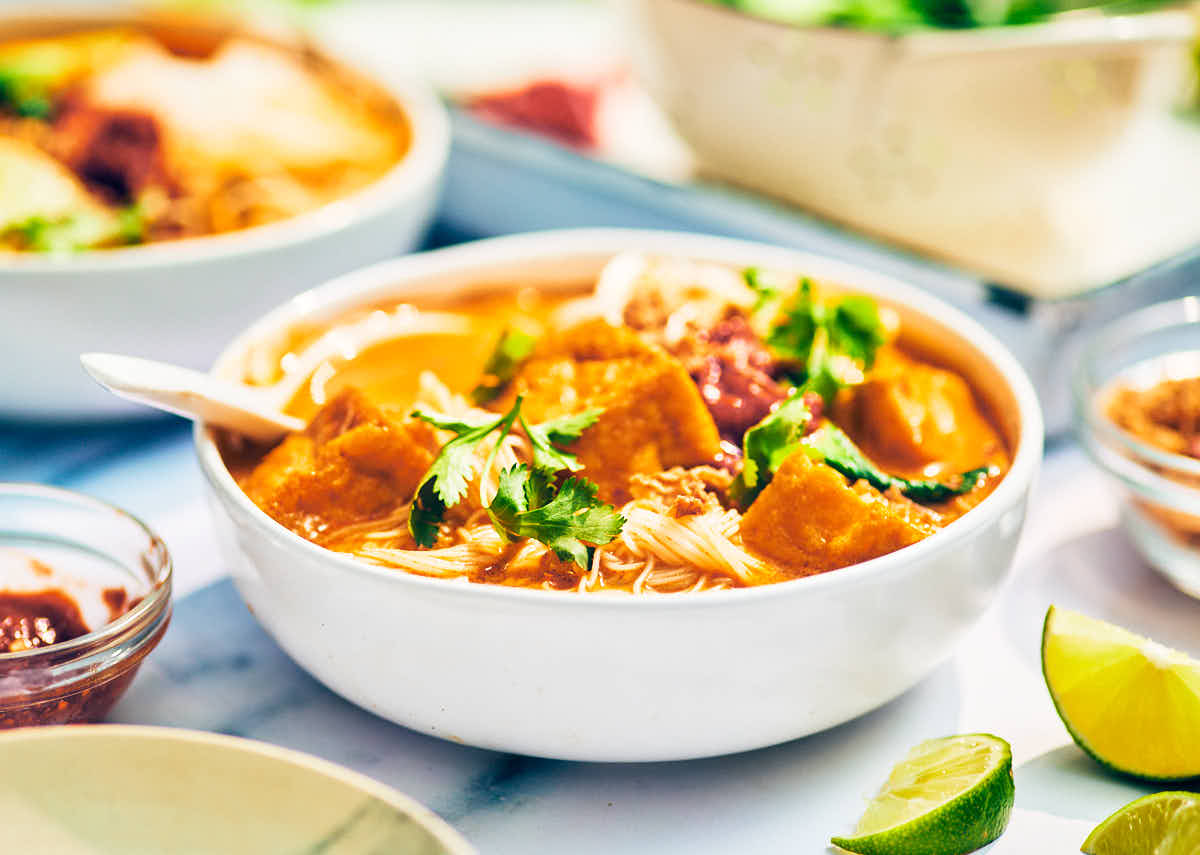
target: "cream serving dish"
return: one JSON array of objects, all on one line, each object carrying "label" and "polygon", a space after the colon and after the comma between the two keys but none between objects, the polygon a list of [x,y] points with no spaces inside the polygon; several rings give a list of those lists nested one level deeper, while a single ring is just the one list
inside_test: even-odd
[{"label": "cream serving dish", "polygon": [[[890,35],[848,29],[804,28],[762,19],[698,0],[622,0],[634,41],[634,63],[641,79],[710,174],[782,198],[855,228],[916,249],[1040,298],[1064,297],[1131,274],[1200,240],[1187,198],[1170,190],[1200,173],[1168,175],[1164,166],[1200,145],[1166,120],[1184,92],[1196,22],[1184,8],[1119,17],[1081,11],[1027,26]],[[1157,217],[1153,209],[1179,203],[1179,216]],[[1139,218],[1155,222],[1155,228],[1136,231]]]}]

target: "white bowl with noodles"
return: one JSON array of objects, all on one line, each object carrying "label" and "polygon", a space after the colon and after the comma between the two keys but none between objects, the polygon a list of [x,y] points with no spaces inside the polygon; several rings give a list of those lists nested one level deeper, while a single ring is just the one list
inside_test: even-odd
[{"label": "white bowl with noodles", "polygon": [[21,773],[0,780],[0,814],[9,851],[33,851],[67,855],[134,855],[138,853],[221,853],[225,855],[320,852],[362,855],[384,852],[406,855],[474,855],[474,848],[430,810],[402,794],[367,777],[314,757],[252,740],[174,728],[119,725],[94,725],[85,727],[25,728],[0,734],[0,764]]},{"label": "white bowl with noodles", "polygon": [[656,761],[712,756],[780,743],[843,723],[891,700],[931,673],[988,607],[1008,573],[1042,451],[1042,422],[1035,392],[1011,354],[977,323],[911,286],[840,262],[776,247],[697,235],[625,230],[571,230],[504,237],[416,255],[350,274],[292,300],[256,323],[225,350],[213,369],[220,376],[241,378],[253,351],[300,325],[321,324],[357,307],[402,300],[535,286],[551,291],[590,282],[613,255],[632,250],[741,267],[753,265],[803,274],[875,297],[898,312],[907,336],[963,373],[994,414],[1013,455],[1011,469],[991,494],[966,515],[919,543],[857,565],[776,585],[671,595],[581,594],[433,579],[371,565],[318,547],[274,521],[249,500],[233,478],[208,427],[198,424],[194,437],[219,536],[238,588],[258,619],[296,661],[337,693],[383,717],[431,735],[492,749],[575,761]]},{"label": "white bowl with noodles", "polygon": [[[239,329],[280,301],[341,273],[412,250],[422,239],[432,219],[449,150],[449,122],[444,107],[429,87],[360,76],[392,98],[404,114],[412,138],[399,162],[379,178],[349,195],[287,219],[220,234],[54,256],[28,252],[0,252],[0,330],[6,357],[0,364],[0,420],[68,420],[125,417],[139,411],[101,390],[81,369],[77,355],[84,350],[142,353],[198,367],[207,363],[219,346]],[[135,10],[72,10],[40,7],[0,13],[0,39],[44,36],[115,25],[166,27],[172,23]],[[228,32],[228,22],[197,23],[188,18],[187,38],[220,37]],[[281,38],[246,29],[257,39],[292,46]],[[358,74],[340,57],[333,64]]]}]

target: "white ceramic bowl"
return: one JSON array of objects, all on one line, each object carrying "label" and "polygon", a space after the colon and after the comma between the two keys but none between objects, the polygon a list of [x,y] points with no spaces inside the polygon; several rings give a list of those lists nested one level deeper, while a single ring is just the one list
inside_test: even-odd
[{"label": "white ceramic bowl", "polygon": [[[355,194],[291,219],[232,233],[54,258],[31,254],[0,256],[0,408],[0,419],[79,419],[126,415],[136,410],[97,386],[81,369],[77,356],[86,350],[141,353],[196,367],[207,364],[222,343],[257,316],[288,297],[344,272],[412,250],[424,236],[434,211],[449,147],[449,122],[443,106],[429,88],[378,81],[404,109],[411,126],[413,144],[402,160],[382,178]],[[26,12],[0,15],[0,38],[51,34],[76,28],[140,20],[137,12]]]},{"label": "white ceramic bowl", "polygon": [[[1109,173],[1121,172],[1124,152],[1145,121],[1160,121],[1183,93],[1197,21],[1186,8],[1122,16],[1087,13],[1024,26],[948,31],[922,31],[897,36],[857,30],[790,26],[698,0],[621,0],[629,21],[635,68],[640,79],[713,175],[789,200],[856,228],[909,245],[1041,296],[1055,296],[1106,282],[1132,263],[1149,264],[1134,249],[1095,247],[1094,234],[1111,230],[1103,189]],[[1087,181],[1094,163],[1099,180]]]},{"label": "white ceramic bowl", "polygon": [[9,851],[31,851],[68,855],[148,855],[152,853],[221,853],[227,855],[316,852],[361,855],[385,852],[400,855],[471,855],[475,850],[437,816],[413,800],[366,777],[307,755],[244,739],[185,730],[117,725],[96,725],[84,727],[23,729],[0,734],[0,765],[19,772],[0,779],[0,819]]},{"label": "white ceramic bowl", "polygon": [[690,595],[639,597],[578,595],[435,580],[362,564],[307,542],[267,517],[236,486],[205,426],[196,428],[197,453],[209,487],[219,538],[240,591],[258,619],[295,660],[334,691],[381,716],[432,735],[488,748],[566,759],[601,761],[672,760],[722,754],[779,743],[842,723],[898,696],[937,666],[987,607],[1008,571],[1041,453],[1042,423],[1035,393],[1017,362],[988,332],[958,312],[906,284],[841,263],[776,247],[694,235],[620,230],[578,230],[517,235],[416,255],[351,274],[293,300],[258,322],[226,349],[213,370],[221,376],[240,377],[247,349],[302,321],[317,321],[374,301],[529,285],[549,287],[590,282],[613,254],[632,249],[742,266],[753,264],[803,273],[878,297],[899,309],[906,330],[935,351],[948,353],[992,405],[1015,452],[1012,469],[993,494],[961,519],[916,545],[853,567],[777,585]]}]

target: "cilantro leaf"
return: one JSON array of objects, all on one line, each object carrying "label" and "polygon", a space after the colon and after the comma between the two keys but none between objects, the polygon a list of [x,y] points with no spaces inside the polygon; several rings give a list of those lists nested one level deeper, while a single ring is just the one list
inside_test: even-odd
[{"label": "cilantro leaf", "polygon": [[807,278],[802,278],[796,292],[783,308],[782,316],[771,330],[767,338],[768,347],[781,357],[803,363],[808,361],[817,333],[824,321],[824,307],[814,301],[812,281]]},{"label": "cilantro leaf", "polygon": [[577,413],[565,415],[542,423],[538,426],[555,443],[569,443],[579,439],[583,431],[595,424],[600,415],[604,412],[603,408],[589,408]]},{"label": "cilantro leaf", "polygon": [[547,545],[561,561],[572,561],[585,570],[590,564],[590,546],[607,544],[619,535],[625,520],[613,507],[596,499],[598,487],[591,481],[575,477],[568,478],[555,492],[548,476],[522,464],[510,468],[502,474],[498,491],[488,510],[494,526],[506,537],[515,539],[525,537],[535,539]]},{"label": "cilantro leaf", "polygon": [[437,497],[433,482],[426,480],[419,485],[410,509],[408,523],[410,532],[419,546],[432,547],[436,542],[440,524],[444,518],[446,505]]},{"label": "cilantro leaf", "polygon": [[7,108],[20,117],[48,120],[54,108],[48,81],[43,75],[13,66],[0,67],[0,105]]},{"label": "cilantro leaf", "polygon": [[461,434],[488,424],[497,425],[502,417],[476,419],[471,416],[464,419],[433,411],[414,410],[411,415],[440,429],[451,431],[457,434]]},{"label": "cilantro leaf", "polygon": [[598,408],[592,408],[578,413],[564,416],[536,425],[529,425],[522,419],[521,424],[532,445],[534,468],[553,474],[565,470],[573,472],[582,468],[575,455],[555,447],[555,443],[564,444],[577,440],[585,429],[594,424],[603,410]]},{"label": "cilantro leaf", "polygon": [[518,329],[510,328],[503,332],[494,349],[484,366],[484,377],[470,393],[470,400],[477,405],[482,405],[490,402],[500,396],[522,365],[532,353],[536,342],[534,337]]},{"label": "cilantro leaf", "polygon": [[[756,299],[751,311],[752,327],[765,329],[777,316],[784,297],[784,291],[768,280],[767,275],[757,267],[751,267],[743,270],[743,279],[748,287],[755,293]],[[765,319],[765,323],[759,322]]]},{"label": "cilantro leaf", "polygon": [[743,507],[748,507],[771,479],[774,473],[788,456],[797,449],[812,418],[812,413],[804,399],[804,390],[794,388],[791,395],[776,409],[747,431],[743,438],[743,467],[731,487],[731,496]]},{"label": "cilantro leaf", "polygon": [[3,231],[3,236],[15,238],[22,248],[30,251],[57,254],[64,254],[99,246],[135,243],[141,240],[141,214],[135,205],[118,210],[114,217],[88,212],[83,212],[52,219],[37,215],[32,216],[25,220],[8,225]]},{"label": "cilantro leaf", "polygon": [[506,469],[499,475],[497,492],[487,510],[493,525],[502,536],[508,538],[508,529],[514,522],[518,515],[528,510],[531,496],[540,498],[542,493],[538,486],[532,483],[532,473],[528,467],[518,465]]},{"label": "cilantro leaf", "polygon": [[[466,493],[468,479],[473,471],[476,446],[485,438],[504,424],[506,415],[480,426],[473,427],[460,423],[456,424],[463,430],[457,430],[448,423],[438,424],[448,430],[455,430],[457,436],[444,445],[416,489],[409,517],[409,529],[418,545],[428,547],[436,542],[438,526],[443,519],[447,508],[458,503]],[[417,411],[412,415],[430,421],[428,415]]]},{"label": "cilantro leaf", "polygon": [[862,296],[847,296],[836,302],[827,325],[830,345],[833,349],[846,354],[862,365],[865,371],[873,365],[876,351],[885,341],[883,326],[876,303],[873,299]]},{"label": "cilantro leaf", "polygon": [[967,471],[948,482],[932,480],[911,480],[887,474],[870,461],[845,433],[831,422],[825,422],[802,441],[803,446],[813,455],[852,480],[865,480],[881,492],[896,486],[903,495],[917,502],[935,503],[969,492],[990,469],[986,466]]},{"label": "cilantro leaf", "polygon": [[142,243],[146,238],[146,224],[144,212],[137,203],[121,208],[117,213],[116,240],[118,244],[130,245]]}]

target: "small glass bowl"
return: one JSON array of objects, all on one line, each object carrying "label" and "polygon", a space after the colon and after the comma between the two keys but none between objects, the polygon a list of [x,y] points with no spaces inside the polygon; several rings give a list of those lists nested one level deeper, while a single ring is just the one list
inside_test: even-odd
[{"label": "small glass bowl", "polygon": [[[130,685],[144,657],[158,644],[170,620],[172,564],[164,543],[141,522],[119,509],[80,494],[38,485],[0,483],[0,549],[35,558],[51,570],[45,587],[99,592],[112,587],[123,587],[132,605],[115,619],[90,623],[95,629],[71,640],[16,652],[0,652],[0,729],[31,725],[82,723],[101,720]],[[70,588],[55,577],[59,572]],[[7,586],[0,576],[0,589]]]},{"label": "small glass bowl", "polygon": [[1085,346],[1074,376],[1073,387],[1076,434],[1083,447],[1122,493],[1121,523],[1143,557],[1181,590],[1200,599],[1200,459],[1166,451],[1148,444],[1117,426],[1104,411],[1109,393],[1118,383],[1146,388],[1161,380],[1200,376],[1200,297],[1188,297],[1147,307],[1100,329]]}]

